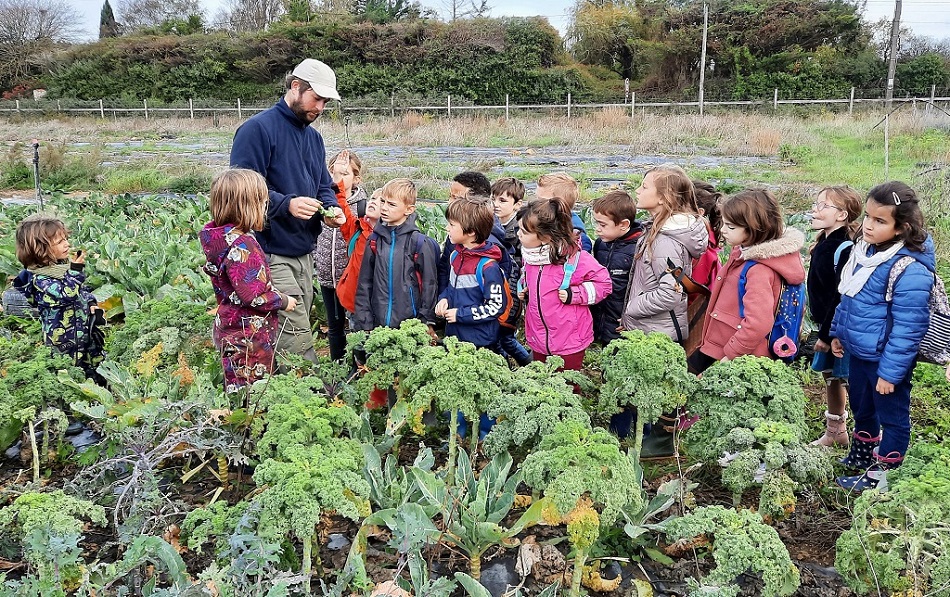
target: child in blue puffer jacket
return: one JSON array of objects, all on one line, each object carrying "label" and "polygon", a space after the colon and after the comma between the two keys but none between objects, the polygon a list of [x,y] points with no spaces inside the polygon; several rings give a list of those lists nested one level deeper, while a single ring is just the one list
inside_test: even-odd
[{"label": "child in blue puffer jacket", "polygon": [[901,465],[909,443],[911,379],[920,343],[928,327],[930,293],[935,280],[935,257],[933,241],[927,234],[915,191],[903,182],[892,181],[872,188],[867,197],[861,239],[857,241],[841,273],[839,288],[841,300],[831,325],[832,352],[840,358],[846,351],[850,356],[849,395],[855,426],[850,452],[841,462],[861,473],[853,476],[840,477],[835,481],[842,487],[859,491],[879,485],[886,470]]}]

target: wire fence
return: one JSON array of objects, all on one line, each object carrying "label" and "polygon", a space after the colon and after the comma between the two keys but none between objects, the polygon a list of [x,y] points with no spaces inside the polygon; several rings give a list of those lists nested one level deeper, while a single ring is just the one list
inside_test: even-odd
[{"label": "wire fence", "polygon": [[[449,116],[483,113],[509,118],[513,115],[534,112],[571,117],[588,111],[609,109],[627,111],[633,118],[638,111],[670,109],[703,114],[707,108],[739,108],[777,111],[787,106],[818,107],[851,113],[856,109],[881,108],[886,106],[886,100],[880,96],[880,90],[857,90],[852,87],[848,96],[819,99],[783,98],[776,88],[771,97],[751,100],[713,99],[709,100],[667,101],[632,92],[618,102],[585,103],[573,101],[571,94],[548,103],[517,103],[506,94],[504,103],[476,104],[464,98],[450,95],[436,99],[402,98],[393,93],[387,102],[378,100],[357,100],[352,106],[349,102],[328,106],[327,113],[368,114],[395,116],[410,113],[431,113]],[[114,119],[132,116],[148,119],[166,117],[190,118],[236,116],[239,120],[270,107],[274,103],[258,101],[247,103],[238,98],[232,102],[193,99],[173,104],[144,100],[140,104],[107,99],[89,100],[40,98],[31,100],[21,99],[0,101],[0,115],[49,116],[75,115]],[[938,109],[950,111],[950,89],[938,89],[934,85],[928,94],[904,93],[893,98],[894,105],[909,104],[924,106],[926,110]]]}]

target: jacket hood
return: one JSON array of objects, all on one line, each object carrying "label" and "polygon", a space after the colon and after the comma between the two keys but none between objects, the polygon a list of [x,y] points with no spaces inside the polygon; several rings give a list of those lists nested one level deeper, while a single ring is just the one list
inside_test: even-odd
[{"label": "jacket hood", "polygon": [[[421,232],[417,226],[417,213],[411,213],[403,223],[395,227],[396,235],[399,236],[412,233],[417,231]],[[374,230],[377,234],[389,237],[393,229],[393,227],[386,225],[380,218]]]},{"label": "jacket hood", "polygon": [[13,287],[22,292],[28,287],[34,275],[33,273],[25,269],[20,271],[12,283]]},{"label": "jacket hood", "polygon": [[740,252],[740,258],[744,260],[752,260],[765,264],[774,270],[789,284],[798,284],[804,282],[804,271],[802,258],[800,252],[804,244],[804,233],[793,227],[787,226],[782,237],[771,241],[767,241],[753,246],[733,249]]},{"label": "jacket hood", "polygon": [[898,252],[898,256],[906,255],[912,257],[926,267],[931,273],[936,273],[936,265],[935,246],[932,238],[929,234],[923,246],[923,250],[919,252],[910,250],[905,246]]},{"label": "jacket hood", "polygon": [[204,240],[201,244],[208,262],[220,269],[230,250],[231,246],[235,239],[243,234],[232,224],[218,225],[216,222],[212,221],[205,225],[201,232],[201,238]]},{"label": "jacket hood", "polygon": [[480,259],[486,257],[500,262],[502,256],[502,252],[500,247],[494,243],[485,241],[481,246],[472,249],[466,248],[461,245],[455,245],[454,250],[461,256],[470,256]]},{"label": "jacket hood", "polygon": [[681,244],[694,259],[699,257],[707,250],[709,242],[709,233],[704,219],[688,214],[673,214],[664,224],[659,233],[670,238]]}]

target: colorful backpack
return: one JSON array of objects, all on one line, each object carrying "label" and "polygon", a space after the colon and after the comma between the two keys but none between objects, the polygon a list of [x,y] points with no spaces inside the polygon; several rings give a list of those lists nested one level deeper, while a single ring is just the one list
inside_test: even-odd
[{"label": "colorful backpack", "polygon": [[[804,313],[806,301],[805,283],[790,285],[782,278],[782,288],[773,326],[768,338],[769,350],[774,357],[790,364],[798,353],[804,320]],[[746,291],[747,275],[748,270],[758,262],[749,259],[744,265],[741,271],[738,284],[739,306],[739,317],[744,318],[744,310],[743,299]]]},{"label": "colorful backpack", "polygon": [[[938,275],[934,275],[935,280],[930,292],[929,308],[930,314],[930,321],[925,334],[918,348],[918,358],[923,361],[943,366],[950,362],[950,302],[942,279]],[[896,261],[889,272],[885,298],[888,303],[892,302],[894,288],[897,279],[915,259],[911,256],[905,255]]]}]

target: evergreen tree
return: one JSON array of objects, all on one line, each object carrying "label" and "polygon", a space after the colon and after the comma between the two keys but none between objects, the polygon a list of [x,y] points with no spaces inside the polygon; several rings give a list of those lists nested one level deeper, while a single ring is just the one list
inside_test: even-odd
[{"label": "evergreen tree", "polygon": [[119,36],[119,26],[115,18],[114,13],[109,0],[105,0],[104,4],[101,10],[100,18],[99,39],[117,37]]}]

